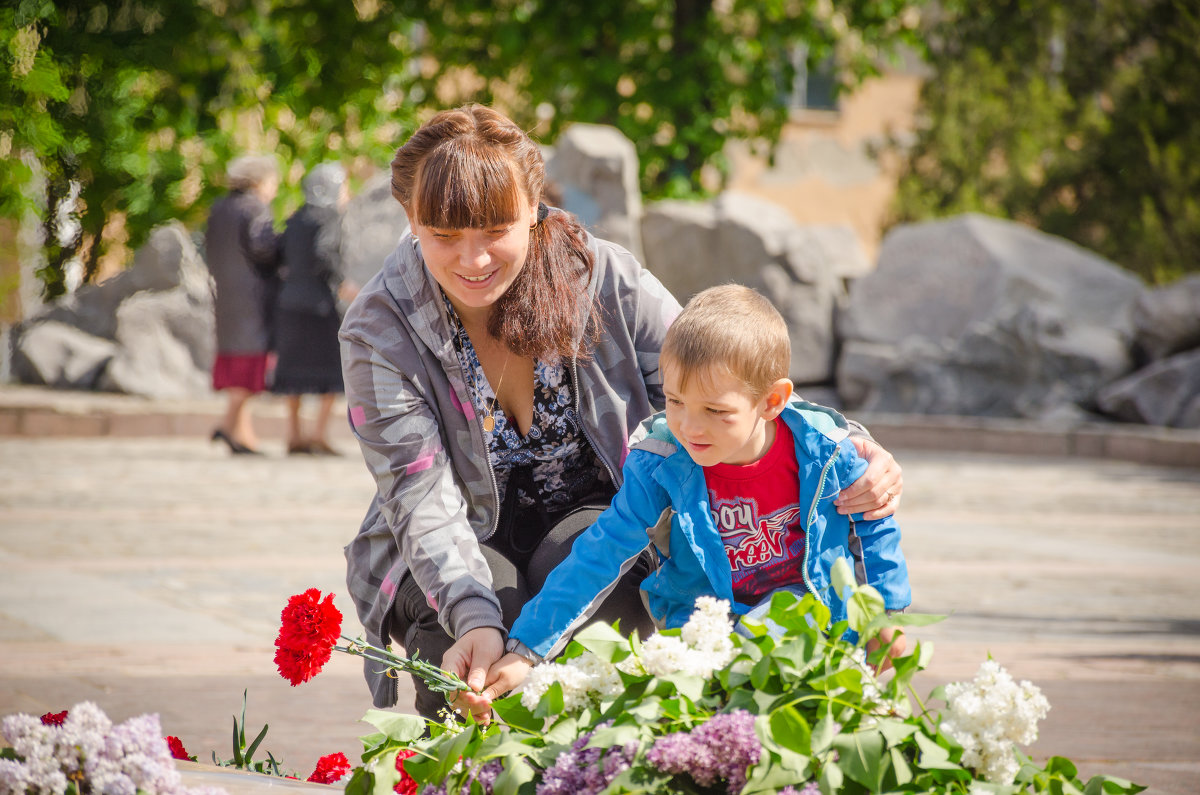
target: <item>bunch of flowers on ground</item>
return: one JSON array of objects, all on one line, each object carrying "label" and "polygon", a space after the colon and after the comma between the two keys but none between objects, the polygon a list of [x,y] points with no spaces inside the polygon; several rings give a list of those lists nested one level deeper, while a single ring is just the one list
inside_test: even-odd
[{"label": "bunch of flowers on ground", "polygon": [[581,793],[784,793],[788,795],[906,793],[1137,793],[1144,787],[1103,775],[1084,784],[1069,761],[1055,756],[1041,767],[1015,749],[1014,744],[1032,742],[1049,705],[1031,684],[1016,685],[995,662],[986,661],[974,683],[948,686],[932,696],[946,699],[944,713],[932,712],[910,686],[914,675],[929,664],[930,646],[914,642],[910,652],[893,659],[890,673],[876,676],[883,652],[864,655],[865,646],[885,625],[924,625],[937,617],[914,615],[888,616],[875,589],[856,585],[848,566],[835,566],[834,587],[849,593],[849,619],[828,628],[829,610],[814,596],[775,595],[765,623],[743,622],[744,635],[732,633],[727,603],[702,598],[685,628],[661,632],[642,642],[601,623],[578,632],[561,659],[534,668],[521,691],[494,702],[493,722],[428,724],[416,716],[371,710],[364,719],[379,730],[364,739],[363,765],[354,769],[345,785],[347,795],[491,795]]},{"label": "bunch of flowers on ground", "polygon": [[0,795],[15,795],[223,795],[224,790],[209,788],[185,788],[173,762],[178,753],[187,754],[178,738],[163,738],[158,715],[141,715],[115,725],[95,703],[81,702],[68,710],[39,717],[19,713],[8,716],[0,723],[0,732],[13,745],[0,750]]}]

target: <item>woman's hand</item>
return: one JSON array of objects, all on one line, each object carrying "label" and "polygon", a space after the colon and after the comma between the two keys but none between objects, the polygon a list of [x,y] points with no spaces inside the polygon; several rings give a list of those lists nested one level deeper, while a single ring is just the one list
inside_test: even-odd
[{"label": "woman's hand", "polygon": [[881,674],[892,667],[892,659],[903,655],[907,647],[906,638],[902,630],[898,627],[887,627],[880,630],[878,636],[867,642],[865,650],[869,659],[872,654],[882,647],[888,650],[876,667],[876,673]]},{"label": "woman's hand", "polygon": [[486,695],[490,670],[504,654],[504,640],[500,631],[492,627],[480,627],[467,632],[450,647],[443,657],[441,667],[445,670],[456,674],[466,682],[470,690],[457,692],[450,704],[461,714],[471,713],[477,722],[484,724],[490,722],[491,698]]},{"label": "woman's hand", "polygon": [[866,521],[887,517],[896,511],[903,488],[901,468],[889,452],[873,440],[859,437],[850,437],[857,451],[862,458],[868,462],[868,467],[864,474],[848,487],[842,490],[835,502],[839,514],[861,513]]}]

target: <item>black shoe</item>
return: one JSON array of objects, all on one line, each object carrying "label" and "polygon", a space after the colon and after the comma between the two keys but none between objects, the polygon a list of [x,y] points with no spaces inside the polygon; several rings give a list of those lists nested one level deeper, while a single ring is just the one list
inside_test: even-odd
[{"label": "black shoe", "polygon": [[293,442],[288,444],[287,449],[287,453],[289,456],[294,455],[310,455],[314,453],[314,451],[309,443],[305,442]]},{"label": "black shoe", "polygon": [[262,455],[261,451],[251,448],[236,441],[221,429],[218,428],[213,431],[211,438],[212,442],[222,441],[229,447],[231,453],[237,455]]}]

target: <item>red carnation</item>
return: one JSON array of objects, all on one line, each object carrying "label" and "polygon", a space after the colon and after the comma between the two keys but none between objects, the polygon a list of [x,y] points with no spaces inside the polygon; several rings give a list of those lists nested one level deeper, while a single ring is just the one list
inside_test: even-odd
[{"label": "red carnation", "polygon": [[282,676],[290,681],[293,686],[307,681],[320,672],[331,656],[332,649],[340,636],[342,615],[332,603],[333,595],[329,594],[322,600],[320,590],[312,588],[291,597],[281,614],[281,628],[275,643],[277,650],[275,661]]},{"label": "red carnation", "polygon": [[167,736],[165,739],[168,745],[172,758],[179,760],[189,761],[193,761],[193,757],[188,753],[180,739],[175,736]]},{"label": "red carnation", "polygon": [[322,784],[334,784],[352,769],[346,756],[340,752],[320,757],[313,773],[308,777],[307,781]]},{"label": "red carnation", "polygon": [[48,726],[61,726],[65,721],[68,715],[68,709],[57,713],[48,712],[41,716],[41,723]]},{"label": "red carnation", "polygon": [[403,761],[415,755],[415,752],[411,750],[401,750],[397,756],[395,765],[397,770],[401,775],[401,779],[394,787],[394,792],[398,795],[416,795],[418,786],[416,781],[412,776],[408,774],[403,765]]},{"label": "red carnation", "polygon": [[291,686],[296,686],[311,679],[320,672],[331,657],[331,649],[327,647],[307,649],[279,647],[276,652],[274,660],[281,675],[290,682]]}]

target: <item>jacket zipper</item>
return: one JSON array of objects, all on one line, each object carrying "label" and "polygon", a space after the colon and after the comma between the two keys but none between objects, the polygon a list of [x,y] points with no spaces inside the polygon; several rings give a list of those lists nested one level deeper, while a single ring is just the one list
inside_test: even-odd
[{"label": "jacket zipper", "polygon": [[825,607],[829,606],[814,587],[809,575],[808,568],[811,540],[811,528],[814,521],[819,501],[822,497],[827,474],[840,452],[840,448],[835,447],[833,453],[822,469],[818,483],[818,487],[806,521],[805,532],[805,554],[802,569],[802,576],[807,588]]}]

